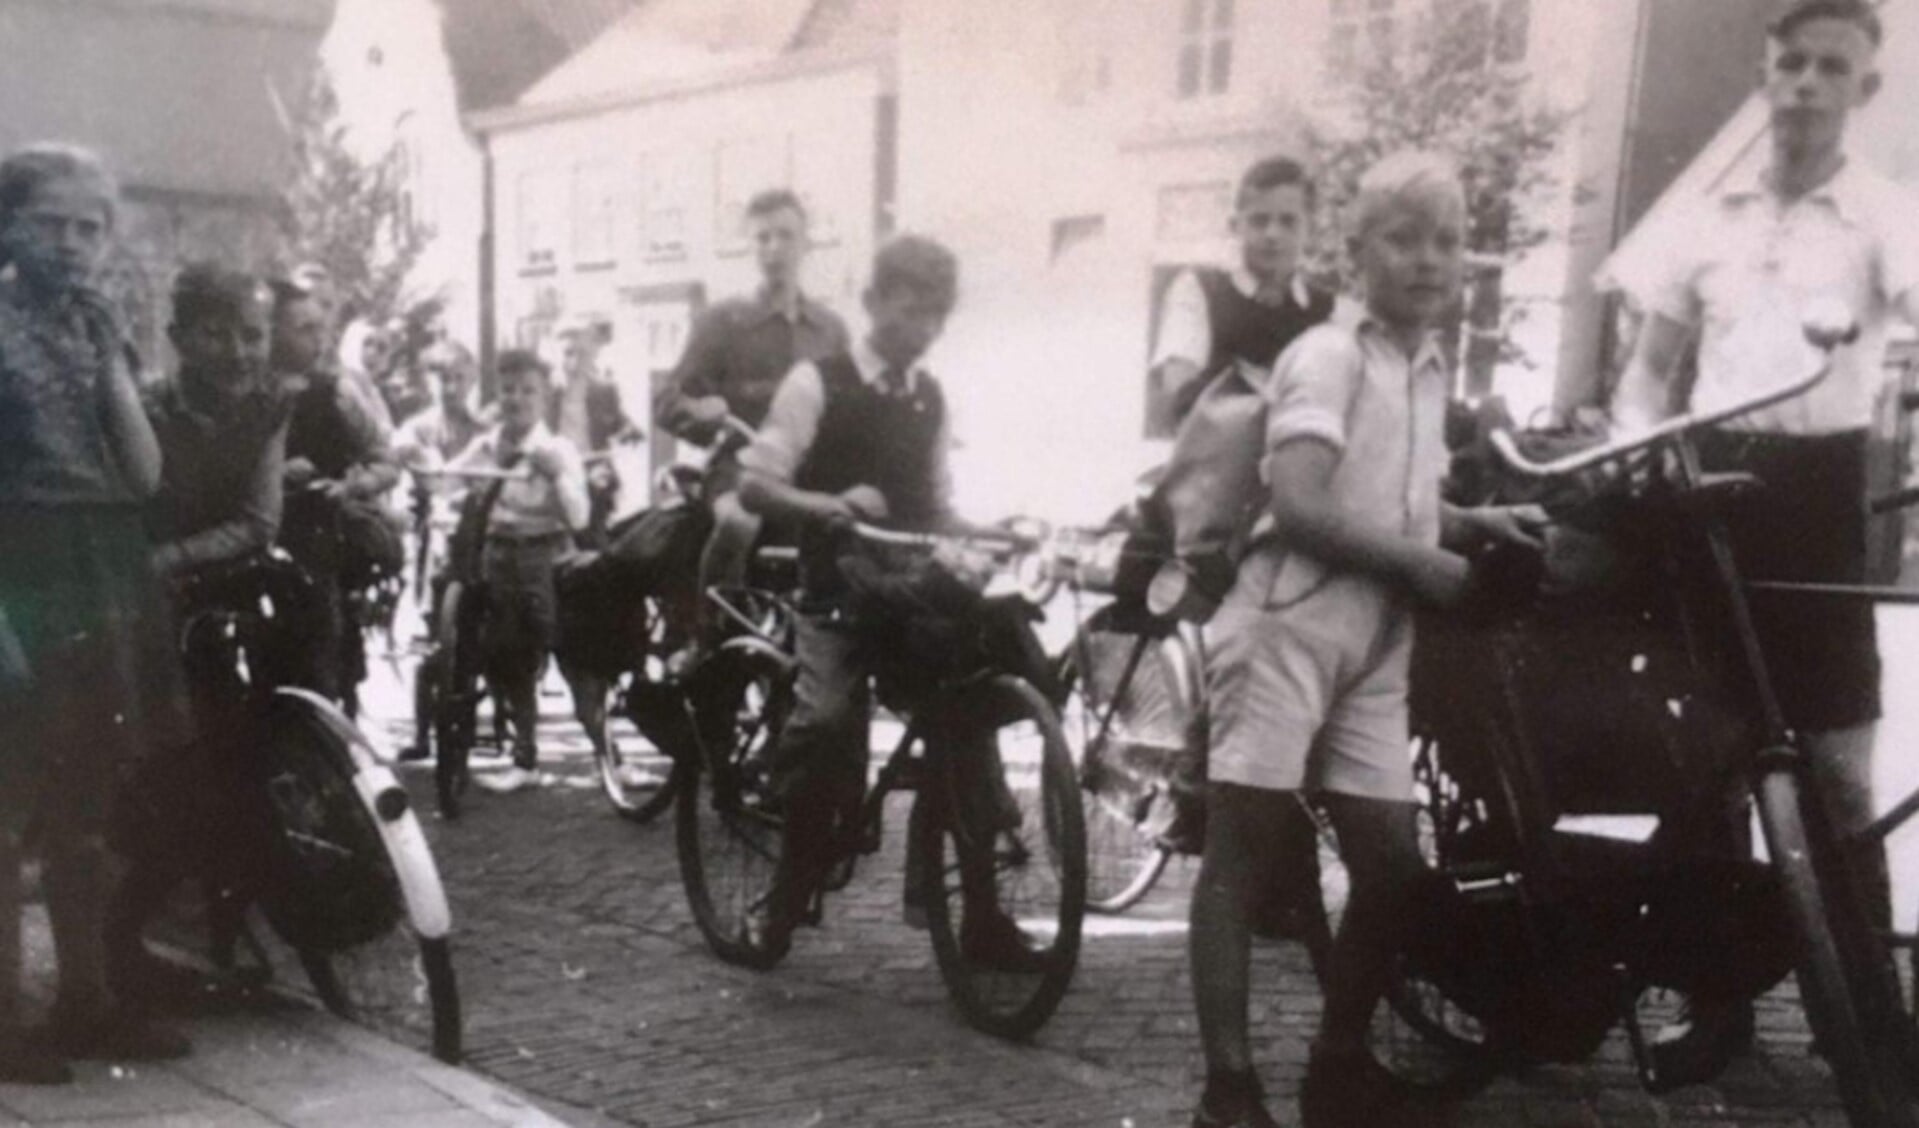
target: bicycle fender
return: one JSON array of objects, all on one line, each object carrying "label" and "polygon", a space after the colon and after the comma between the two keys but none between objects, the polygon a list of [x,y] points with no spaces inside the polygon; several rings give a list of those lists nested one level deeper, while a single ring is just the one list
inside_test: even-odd
[{"label": "bicycle fender", "polygon": [[744,653],[771,659],[790,672],[797,668],[797,661],[791,651],[765,639],[751,635],[741,635],[727,639],[718,649],[723,653]]},{"label": "bicycle fender", "polygon": [[416,934],[425,939],[443,939],[450,935],[452,925],[450,907],[429,846],[405,792],[370,735],[357,728],[329,699],[304,689],[281,687],[274,694],[296,703],[331,732],[351,757],[353,785],[385,844],[407,906],[408,919]]}]

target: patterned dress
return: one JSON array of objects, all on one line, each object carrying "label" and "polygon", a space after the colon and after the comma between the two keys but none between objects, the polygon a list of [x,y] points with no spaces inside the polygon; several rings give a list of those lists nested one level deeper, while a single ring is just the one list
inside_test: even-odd
[{"label": "patterned dress", "polygon": [[0,825],[16,829],[35,816],[79,830],[100,824],[120,771],[137,751],[181,740],[187,734],[185,700],[163,595],[149,569],[149,547],[139,498],[122,474],[103,416],[107,380],[129,377],[133,357],[105,300],[89,293],[76,294],[54,307],[33,305],[15,289],[0,286],[0,614],[4,620],[0,667]]}]

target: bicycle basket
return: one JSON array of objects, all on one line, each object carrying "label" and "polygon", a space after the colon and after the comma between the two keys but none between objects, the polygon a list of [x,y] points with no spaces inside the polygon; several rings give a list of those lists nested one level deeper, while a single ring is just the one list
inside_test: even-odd
[{"label": "bicycle basket", "polygon": [[303,702],[279,699],[262,745],[268,802],[276,819],[269,864],[272,877],[260,904],[272,928],[293,947],[333,953],[371,941],[395,928],[404,912],[401,891],[383,839],[353,785],[351,761],[338,735]]}]

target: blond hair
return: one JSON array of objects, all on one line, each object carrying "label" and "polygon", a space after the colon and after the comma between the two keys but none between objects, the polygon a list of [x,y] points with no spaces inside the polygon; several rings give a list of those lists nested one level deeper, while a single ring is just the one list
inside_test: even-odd
[{"label": "blond hair", "polygon": [[1375,163],[1362,174],[1350,211],[1349,233],[1354,240],[1361,239],[1391,211],[1408,204],[1455,203],[1463,210],[1465,205],[1464,191],[1455,165],[1446,157],[1427,151],[1410,150],[1391,154]]}]

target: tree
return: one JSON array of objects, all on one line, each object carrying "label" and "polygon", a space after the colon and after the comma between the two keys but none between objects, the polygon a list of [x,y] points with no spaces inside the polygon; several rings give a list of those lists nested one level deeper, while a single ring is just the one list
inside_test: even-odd
[{"label": "tree", "polygon": [[400,313],[406,279],[432,234],[413,221],[406,200],[404,152],[396,144],[369,160],[351,145],[333,86],[324,69],[317,69],[293,120],[292,172],[283,193],[287,265],[314,263],[326,269],[340,307],[354,315],[384,321]]},{"label": "tree", "polygon": [[1329,221],[1320,224],[1315,257],[1326,270],[1346,272],[1341,220],[1363,172],[1383,156],[1406,149],[1422,149],[1448,155],[1459,167],[1467,194],[1469,278],[1455,337],[1468,396],[1489,392],[1493,367],[1501,363],[1530,363],[1511,339],[1514,326],[1525,316],[1524,304],[1506,296],[1502,280],[1505,269],[1548,238],[1537,211],[1559,186],[1550,161],[1574,114],[1541,98],[1524,63],[1524,0],[1487,0],[1434,0],[1433,7],[1396,46],[1377,42],[1343,79],[1330,117],[1310,139],[1320,174],[1322,208]]}]

